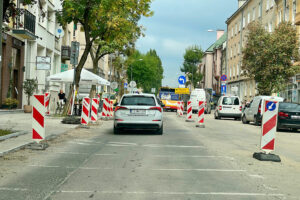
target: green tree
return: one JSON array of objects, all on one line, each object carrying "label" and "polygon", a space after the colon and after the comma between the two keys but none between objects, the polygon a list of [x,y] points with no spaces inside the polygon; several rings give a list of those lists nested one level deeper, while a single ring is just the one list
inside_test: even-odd
[{"label": "green tree", "polygon": [[297,61],[299,58],[298,50],[297,33],[295,28],[289,22],[282,22],[275,28],[274,32],[270,33],[265,30],[260,23],[253,23],[249,25],[249,32],[247,36],[247,43],[245,49],[243,49],[243,63],[242,67],[244,75],[254,79],[256,81],[259,94],[264,95],[270,95],[282,91],[286,87],[288,79],[299,72],[299,66],[293,66],[293,61]]},{"label": "green tree", "polygon": [[[127,76],[129,81],[133,80],[136,81],[137,85],[138,88],[142,88],[145,93],[149,93],[151,92],[151,88],[156,88],[156,92],[161,87],[162,83],[163,76],[163,72],[164,72],[161,60],[157,54],[155,50],[151,50],[145,54],[141,54],[139,51],[135,51],[126,61],[127,71]],[[131,80],[131,76],[132,74],[132,78]]]},{"label": "green tree", "polygon": [[195,45],[187,48],[184,55],[184,60],[183,65],[181,68],[181,72],[184,72],[187,76],[189,81],[187,81],[186,85],[198,86],[197,85],[197,83],[201,81],[203,79],[203,75],[199,72],[198,64],[201,63],[204,53],[200,47],[196,45]]}]

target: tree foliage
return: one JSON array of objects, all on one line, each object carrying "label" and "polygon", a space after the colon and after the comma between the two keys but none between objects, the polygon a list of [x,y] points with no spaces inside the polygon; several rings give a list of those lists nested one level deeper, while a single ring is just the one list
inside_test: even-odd
[{"label": "tree foliage", "polygon": [[[129,56],[125,63],[126,63],[127,69],[127,76],[129,81],[133,80],[136,81],[137,85],[138,88],[142,88],[145,93],[149,93],[151,92],[151,88],[156,88],[156,92],[160,88],[162,84],[163,74],[164,70],[163,69],[162,63],[160,58],[157,54],[155,50],[151,50],[144,54],[140,53],[139,51],[135,51],[131,56]],[[131,77],[131,72],[132,74],[132,80]]]},{"label": "tree foliage", "polygon": [[181,72],[184,72],[188,78],[188,80],[186,84],[188,85],[192,84],[193,86],[197,86],[197,83],[201,81],[203,78],[203,74],[200,73],[198,69],[198,64],[202,62],[201,61],[204,55],[204,53],[200,47],[196,45],[195,45],[187,48],[184,55],[184,62],[182,67],[181,68]]},{"label": "tree foliage", "polygon": [[299,71],[299,66],[293,66],[293,62],[299,59],[298,49],[297,34],[296,29],[288,22],[279,23],[279,26],[275,28],[274,32],[270,33],[265,30],[260,23],[253,23],[249,25],[249,32],[247,36],[247,43],[245,49],[243,49],[243,66],[242,64],[243,74],[255,80],[257,84],[257,89],[261,95],[270,95],[282,91],[286,86],[288,80]]}]

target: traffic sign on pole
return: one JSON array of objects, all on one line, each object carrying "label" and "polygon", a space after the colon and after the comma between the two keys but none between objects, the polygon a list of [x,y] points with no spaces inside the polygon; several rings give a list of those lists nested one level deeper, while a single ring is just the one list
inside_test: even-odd
[{"label": "traffic sign on pole", "polygon": [[180,76],[178,79],[179,84],[183,85],[184,84],[186,83],[186,79],[185,76]]}]

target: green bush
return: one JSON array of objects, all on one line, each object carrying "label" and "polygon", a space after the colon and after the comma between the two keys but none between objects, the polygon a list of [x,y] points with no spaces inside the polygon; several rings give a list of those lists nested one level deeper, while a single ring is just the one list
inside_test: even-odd
[{"label": "green bush", "polygon": [[6,98],[4,101],[4,105],[10,109],[15,108],[17,107],[19,103],[17,99],[11,98]]}]

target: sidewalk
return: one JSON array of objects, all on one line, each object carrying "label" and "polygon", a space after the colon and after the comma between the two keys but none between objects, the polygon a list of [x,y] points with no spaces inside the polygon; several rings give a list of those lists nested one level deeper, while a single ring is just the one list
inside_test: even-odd
[{"label": "sidewalk", "polygon": [[[27,131],[27,134],[12,138],[8,139],[4,141],[0,142],[0,156],[1,156],[12,151],[15,151],[31,143],[32,143],[31,135],[32,125],[32,113],[28,114],[20,112],[9,113],[1,112],[0,115],[0,129],[11,129],[15,131]],[[45,117],[46,138],[48,138],[55,135],[59,135],[68,131],[75,128],[77,125],[62,124],[61,122],[62,118]]]}]

